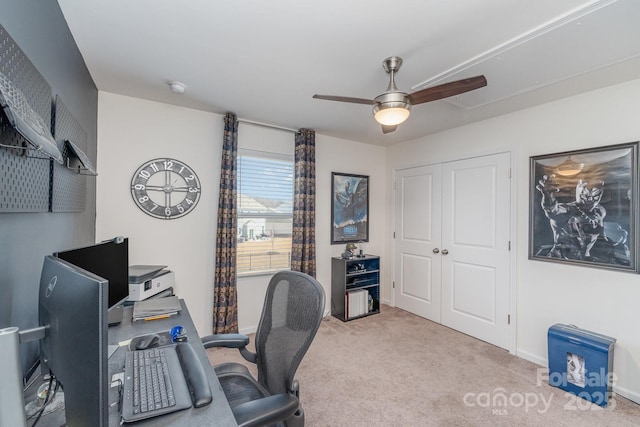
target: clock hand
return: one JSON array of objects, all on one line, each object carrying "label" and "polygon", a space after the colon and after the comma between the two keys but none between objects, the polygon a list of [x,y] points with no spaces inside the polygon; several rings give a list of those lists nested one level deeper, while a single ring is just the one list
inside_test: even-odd
[{"label": "clock hand", "polygon": [[174,187],[173,190],[175,191],[184,192],[188,192],[190,187]]}]

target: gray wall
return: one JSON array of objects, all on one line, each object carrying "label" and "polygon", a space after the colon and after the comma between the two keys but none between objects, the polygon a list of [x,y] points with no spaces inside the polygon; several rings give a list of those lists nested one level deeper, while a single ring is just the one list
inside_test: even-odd
[{"label": "gray wall", "polygon": [[[95,178],[88,178],[86,206],[82,213],[0,213],[0,327],[17,326],[22,329],[37,326],[37,305],[38,287],[43,257],[55,251],[95,243]],[[0,0],[0,22],[30,60],[51,86],[53,98],[58,93],[74,117],[87,134],[87,153],[91,159],[96,159],[97,113],[98,93],[57,4],[54,0]],[[37,348],[35,344],[21,345],[23,369],[35,361]]]}]

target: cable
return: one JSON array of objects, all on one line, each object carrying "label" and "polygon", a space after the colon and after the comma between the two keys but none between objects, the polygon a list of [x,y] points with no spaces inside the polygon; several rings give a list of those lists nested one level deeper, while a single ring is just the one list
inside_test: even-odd
[{"label": "cable", "polygon": [[122,405],[123,395],[124,383],[119,377],[111,382],[111,387],[113,387],[113,384],[116,383],[118,384],[118,401],[116,402],[110,403],[110,407],[117,405],[118,414],[119,413],[121,413],[122,409]]},{"label": "cable", "polygon": [[[40,419],[43,414],[46,407],[54,398],[59,386],[59,384],[55,379],[53,375],[50,375],[49,382],[46,393],[46,397],[40,410],[37,412],[37,416],[33,423],[31,427],[36,426]],[[55,380],[56,385],[52,395],[51,391],[53,386]],[[36,414],[33,414],[29,419],[33,418]]]}]

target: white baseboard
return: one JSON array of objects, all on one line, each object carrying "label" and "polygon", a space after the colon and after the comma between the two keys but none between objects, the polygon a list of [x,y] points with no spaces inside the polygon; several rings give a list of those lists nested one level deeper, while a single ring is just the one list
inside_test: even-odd
[{"label": "white baseboard", "polygon": [[516,349],[516,355],[519,357],[529,361],[536,364],[544,367],[548,366],[548,362],[547,359],[520,349]]},{"label": "white baseboard", "polygon": [[626,388],[615,386],[613,386],[613,392],[617,394],[638,404],[640,404],[640,393],[626,389]]},{"label": "white baseboard", "polygon": [[252,326],[240,329],[239,332],[241,334],[248,335],[256,332],[257,330],[257,325],[254,325]]}]

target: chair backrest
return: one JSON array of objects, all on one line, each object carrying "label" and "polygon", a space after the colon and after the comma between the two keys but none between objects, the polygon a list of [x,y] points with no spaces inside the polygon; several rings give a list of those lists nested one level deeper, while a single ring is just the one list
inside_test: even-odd
[{"label": "chair backrest", "polygon": [[306,274],[294,271],[283,271],[275,274],[268,285],[262,314],[254,340],[257,357],[258,380],[271,394],[284,393],[291,389],[296,371],[303,357],[307,351],[318,329],[324,313],[325,299],[324,289],[315,279]]}]

